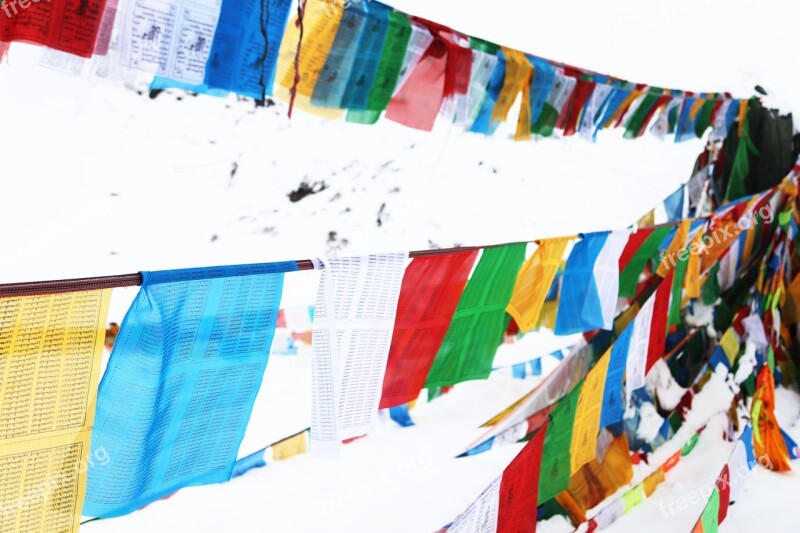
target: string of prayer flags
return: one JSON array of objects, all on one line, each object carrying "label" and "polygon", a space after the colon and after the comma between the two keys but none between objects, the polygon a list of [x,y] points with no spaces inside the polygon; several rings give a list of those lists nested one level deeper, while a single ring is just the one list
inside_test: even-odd
[{"label": "string of prayer flags", "polygon": [[92,56],[107,0],[66,0],[59,2],[47,2],[35,1],[25,2],[9,0],[0,5],[5,16],[0,16],[0,41],[4,42],[19,41],[36,43],[57,50],[81,57],[88,58]]},{"label": "string of prayer flags", "polygon": [[525,263],[519,273],[511,300],[506,311],[512,316],[522,332],[529,332],[537,327],[543,306],[559,270],[566,248],[573,237],[542,239],[534,253]]},{"label": "string of prayer flags", "polygon": [[524,531],[535,531],[537,520],[537,503],[541,501],[539,494],[540,471],[548,426],[547,421],[506,468],[472,504],[445,529],[448,533],[471,533],[475,531],[505,533]]},{"label": "string of prayer flags", "polygon": [[26,297],[0,298],[0,480],[0,531],[61,532],[77,532],[82,514],[88,465],[101,469],[107,467],[110,461],[107,448],[90,446],[95,412],[95,393],[100,371],[110,290],[93,291]]},{"label": "string of prayer flags", "polygon": [[323,455],[336,455],[341,441],[366,434],[378,409],[396,315],[402,280],[408,257],[407,253],[400,253],[327,259],[324,263],[315,311],[312,352],[312,420],[311,427],[312,453]]},{"label": "string of prayer flags", "polygon": [[99,390],[92,449],[105,448],[115,461],[89,472],[84,515],[107,518],[124,515],[186,487],[230,480],[234,464],[266,366],[279,309],[284,273],[298,270],[295,262],[280,263],[142,273],[143,284],[124,320]]},{"label": "string of prayer flags", "polygon": [[397,309],[397,313],[383,386],[380,409],[387,408],[408,403],[416,399],[420,394],[468,280],[470,272],[478,255],[476,251],[415,258],[405,271]]},{"label": "string of prayer flags", "polygon": [[736,501],[757,461],[753,444],[753,430],[749,424],[743,431],[736,443],[727,464],[723,468],[715,483],[714,488],[704,509],[693,529],[693,533],[710,533],[718,530],[718,526],[722,524],[727,517],[729,506]]},{"label": "string of prayer flags", "polygon": [[526,244],[522,243],[484,249],[476,267],[464,290],[444,339],[432,365],[425,384],[426,388],[451,385],[469,380],[484,379],[490,374],[495,353],[501,343],[505,325],[505,310],[511,298],[517,276],[525,258]]}]

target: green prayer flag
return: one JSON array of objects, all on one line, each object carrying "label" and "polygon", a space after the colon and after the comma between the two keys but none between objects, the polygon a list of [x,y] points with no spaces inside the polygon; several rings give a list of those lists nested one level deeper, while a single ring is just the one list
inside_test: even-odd
[{"label": "green prayer flag", "polygon": [[370,91],[368,102],[365,110],[350,110],[347,114],[347,122],[365,124],[374,124],[379,119],[381,112],[386,109],[391,99],[402,69],[405,56],[412,32],[411,24],[407,15],[394,11],[389,14],[389,27],[382,50],[374,84]]},{"label": "green prayer flag", "polygon": [[626,513],[643,502],[646,496],[643,484],[640,484],[623,494],[622,499],[624,506],[624,513]]},{"label": "green prayer flag", "polygon": [[621,297],[630,298],[634,298],[639,278],[644,270],[648,261],[652,259],[657,252],[660,245],[673,228],[669,226],[655,228],[652,233],[642,244],[639,249],[620,274],[620,278],[619,293]]},{"label": "green prayer flag", "polygon": [[702,137],[706,130],[711,124],[711,116],[718,101],[716,98],[710,99],[705,100],[706,101],[698,112],[695,122],[695,133],[698,138],[702,138]]},{"label": "green prayer flag", "polygon": [[718,518],[720,502],[720,497],[718,489],[715,487],[711,495],[710,499],[701,516],[700,520],[702,523],[704,533],[718,533]]},{"label": "green prayer flag", "polygon": [[625,125],[626,129],[624,135],[624,139],[634,139],[638,137],[639,133],[642,129],[644,121],[652,107],[657,103],[660,97],[658,94],[648,93],[643,99],[641,103],[630,118]]},{"label": "green prayer flag", "polygon": [[[678,325],[682,322],[681,313],[681,307],[683,292],[684,281],[688,267],[688,260],[682,260],[679,254],[678,260],[675,266],[675,272],[672,290],[672,298],[669,311],[668,320],[668,329],[674,325]],[[688,259],[688,254],[685,255]]]},{"label": "green prayer flag", "polygon": [[544,441],[538,488],[539,494],[538,501],[542,503],[553,498],[568,488],[571,475],[571,456],[570,451],[574,422],[579,395],[584,383],[583,379],[563,398],[556,404],[550,415],[551,419],[548,423]]},{"label": "green prayer flag", "polygon": [[745,181],[750,172],[750,152],[758,155],[758,151],[750,136],[750,114],[751,104],[748,108],[745,118],[741,136],[734,158],[734,163],[729,180],[725,198],[729,202],[735,199],[746,196],[747,193],[745,185]]},{"label": "green prayer flag", "polygon": [[465,381],[486,379],[491,372],[494,356],[503,339],[506,314],[505,310],[511,298],[519,271],[525,258],[527,244],[521,243],[501,247],[484,249],[475,271],[466,286],[427,378],[425,387],[447,386]]},{"label": "green prayer flag", "polygon": [[706,305],[712,305],[717,301],[720,296],[722,291],[719,282],[718,275],[720,268],[720,264],[718,261],[710,270],[706,281],[702,288],[702,293],[703,303]]}]

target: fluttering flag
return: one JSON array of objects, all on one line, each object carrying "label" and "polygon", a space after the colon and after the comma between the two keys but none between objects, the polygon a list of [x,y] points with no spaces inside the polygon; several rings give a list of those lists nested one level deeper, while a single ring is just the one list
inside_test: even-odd
[{"label": "fluttering flag", "polygon": [[415,425],[410,415],[409,408],[409,404],[405,404],[399,406],[391,407],[389,410],[390,418],[395,422],[402,427],[411,427]]},{"label": "fluttering flag", "polygon": [[219,20],[206,67],[204,82],[206,86],[245,95],[258,100],[273,94],[277,59],[292,4],[291,0],[270,0],[266,3],[262,2],[240,2],[236,0],[223,0]]},{"label": "fluttering flag", "polygon": [[649,326],[650,332],[648,341],[647,362],[645,368],[645,374],[665,355],[666,343],[666,336],[670,301],[673,285],[675,273],[675,269],[671,269],[659,285],[656,291],[653,309],[652,320]]},{"label": "fluttering flag", "polygon": [[634,327],[630,325],[623,330],[611,348],[606,379],[604,387],[600,425],[601,429],[622,421],[624,412],[623,381],[625,375],[626,365],[631,343]]},{"label": "fluttering flag", "polygon": [[581,467],[595,458],[596,454],[597,438],[600,427],[601,411],[603,406],[604,390],[608,372],[611,355],[609,350],[588,373],[579,396],[576,410],[574,426],[570,448],[571,474],[575,474]]},{"label": "fluttering flag", "polygon": [[[620,297],[633,298],[640,278],[648,263],[656,254],[660,246],[672,229],[670,226],[655,228],[651,231],[641,234],[647,237],[642,241],[640,236],[641,230],[633,234],[621,258],[627,260],[627,264],[621,265],[620,284]],[[640,244],[637,248],[632,248],[632,245]]]},{"label": "fluttering flag", "polygon": [[619,259],[628,239],[628,232],[600,232],[585,235],[574,247],[567,262],[556,322],[555,333],[559,335],[568,335],[600,328],[611,330],[617,302],[619,275]]},{"label": "fluttering flag", "polygon": [[479,251],[415,258],[406,270],[399,299],[395,326],[384,379],[380,408],[387,408],[408,403],[419,396],[462,294]]},{"label": "fluttering flag", "polygon": [[573,93],[577,82],[576,78],[566,75],[563,69],[557,68],[555,74],[555,78],[549,93],[537,120],[532,126],[531,132],[535,134],[547,137],[552,136],[559,118]]},{"label": "fluttering flag", "polygon": [[345,90],[357,57],[357,51],[366,27],[369,23],[366,16],[365,3],[356,3],[343,10],[342,18],[335,37],[313,90],[311,97],[311,106],[327,108],[341,108]]},{"label": "fluttering flag", "polygon": [[513,317],[522,332],[532,331],[538,324],[543,305],[552,285],[563,259],[566,248],[572,238],[567,236],[562,238],[546,239],[541,241],[533,255],[526,261],[519,273],[511,300],[506,311]]},{"label": "fluttering flag", "polygon": [[648,351],[650,343],[650,331],[653,318],[656,295],[654,294],[648,299],[632,322],[628,327],[632,329],[626,361],[626,403],[630,403],[630,399],[634,391],[645,386],[646,369],[648,362]]},{"label": "fluttering flag", "polygon": [[775,414],[775,386],[773,374],[768,365],[764,365],[759,372],[757,380],[757,386],[752,405],[753,435],[755,454],[759,457],[768,457],[770,465],[770,469],[779,472],[791,471],[791,458]]},{"label": "fluttering flag", "polygon": [[565,396],[558,402],[552,410],[544,441],[538,489],[538,502],[543,503],[551,499],[563,491],[568,487],[572,471],[571,449],[577,404],[584,382],[581,381]]},{"label": "fluttering flag", "polygon": [[275,80],[276,84],[274,92],[276,96],[290,103],[290,108],[297,107],[307,112],[335,119],[342,114],[340,110],[322,109],[311,106],[311,97],[327,58],[332,48],[345,10],[337,7],[331,9],[331,5],[321,0],[309,0],[305,4],[302,26],[304,30],[302,43],[300,37],[300,26],[298,18],[294,17],[287,26],[284,37],[279,49]]},{"label": "fluttering flag", "polygon": [[511,298],[515,282],[525,256],[526,243],[484,249],[475,270],[465,288],[447,332],[431,368],[425,384],[426,388],[451,385],[466,381],[486,378],[491,372],[493,358],[501,342],[505,326],[505,310]]},{"label": "fluttering flag", "polygon": [[95,397],[102,357],[110,289],[82,292],[24,297],[0,298],[0,470],[2,477],[0,492],[0,532],[78,532],[83,507],[88,464],[100,470],[109,466],[110,458],[107,448],[90,446],[95,415]]},{"label": "fluttering flag", "polygon": [[[92,56],[107,0],[67,0],[60,2],[44,2],[32,0],[28,2],[8,0],[0,4],[0,9],[4,16],[0,16],[0,41],[5,42],[18,41],[35,43],[82,57],[88,58]],[[143,24],[142,30],[147,33],[148,27]]]},{"label": "fluttering flag", "polygon": [[171,84],[192,89],[194,85],[203,85],[207,61],[216,30],[221,4],[220,0],[198,0],[192,3],[192,9],[187,9],[183,0],[166,0],[156,7],[139,2],[129,2],[120,17],[122,24],[119,47],[122,65],[129,68],[152,73],[177,83]]},{"label": "fluttering flag", "polygon": [[[389,24],[386,34],[373,84],[368,89],[368,97],[366,102],[362,107],[360,99],[361,90],[357,86],[350,102],[347,118],[349,122],[365,124],[374,124],[379,118],[381,113],[388,105],[395,89],[398,85],[407,50],[415,49],[411,44],[413,31],[411,23],[406,15],[392,10],[389,14]],[[429,32],[424,35],[431,39]]]},{"label": "fluttering flag", "polygon": [[314,321],[312,360],[312,395],[311,452],[321,456],[337,455],[341,441],[366,434],[378,410],[388,355],[390,349],[402,279],[409,253],[377,255],[326,259],[317,296]]},{"label": "fluttering flag", "polygon": [[285,272],[298,270],[295,262],[155,272],[143,272],[143,285],[124,320],[99,389],[96,423],[91,449],[103,448],[115,459],[105,467],[90,470],[84,515],[109,518],[130,513],[183,487],[228,481],[263,377],[276,324]]},{"label": "fluttering flag", "polygon": [[669,221],[673,222],[683,220],[683,215],[685,199],[685,185],[682,185],[677,191],[665,199],[664,206]]},{"label": "fluttering flag", "polygon": [[539,491],[540,469],[545,439],[549,428],[545,419],[544,424],[497,479],[447,528],[447,533],[495,532],[500,533],[535,532],[537,519],[537,503],[543,501],[538,498]]}]

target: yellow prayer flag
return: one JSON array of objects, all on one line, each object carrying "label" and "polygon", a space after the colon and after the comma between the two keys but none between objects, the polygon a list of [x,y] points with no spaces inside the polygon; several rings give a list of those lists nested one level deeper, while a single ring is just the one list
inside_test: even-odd
[{"label": "yellow prayer flag", "polygon": [[304,431],[272,446],[272,457],[273,461],[280,461],[289,459],[294,456],[307,453],[307,445],[306,432]]},{"label": "yellow prayer flag", "polygon": [[652,494],[658,485],[665,481],[665,473],[663,469],[664,468],[660,468],[643,480],[642,484],[645,496],[648,497]]},{"label": "yellow prayer flag", "polygon": [[507,307],[507,311],[515,320],[521,331],[526,332],[533,330],[539,323],[547,295],[554,280],[562,261],[567,245],[575,236],[565,237],[542,240],[534,254],[528,259],[519,272],[511,300]]},{"label": "yellow prayer flag", "polygon": [[604,389],[611,353],[611,348],[603,355],[592,370],[588,374],[579,396],[576,412],[570,449],[571,457],[571,474],[573,474],[585,464],[591,461],[595,458],[600,419],[603,402]]},{"label": "yellow prayer flag", "polygon": [[691,218],[683,221],[679,224],[675,235],[664,256],[661,263],[658,268],[657,273],[660,277],[665,278],[670,268],[674,268],[679,261],[689,258],[686,253],[681,254],[685,249],[692,222]]},{"label": "yellow prayer flag", "polygon": [[531,69],[528,79],[523,86],[522,97],[519,116],[516,133],[515,134],[515,141],[520,141],[529,140],[531,137],[531,129],[532,115],[530,97],[531,89],[531,85],[533,77],[533,69]]},{"label": "yellow prayer flag", "polygon": [[690,109],[689,114],[689,118],[693,121],[695,120],[697,115],[702,108],[706,102],[706,98],[697,98]]},{"label": "yellow prayer flag", "polygon": [[701,228],[692,241],[690,248],[690,255],[685,278],[686,297],[692,299],[700,298],[701,294],[701,283],[700,274],[702,247],[702,240],[704,233]]},{"label": "yellow prayer flag", "polygon": [[[529,92],[530,88],[530,82],[533,70],[532,65],[524,53],[505,47],[501,47],[506,60],[506,68],[504,84],[499,94],[491,116],[491,122],[495,123],[500,122],[506,122],[508,114],[518,95],[527,83]],[[530,120],[529,118],[528,129],[530,129]],[[529,97],[528,99],[528,106],[530,106]]]},{"label": "yellow prayer flag", "polygon": [[311,98],[319,76],[324,66],[336,36],[343,14],[343,9],[336,8],[332,9],[323,0],[309,0],[305,8],[303,40],[299,57],[299,69],[295,69],[295,63],[300,33],[296,16],[288,24],[279,51],[276,72],[275,97],[287,102],[291,100],[291,91],[295,82],[295,71],[300,73],[295,101],[295,106],[304,111],[332,119],[339,118],[344,114],[344,110],[315,107],[311,105]]},{"label": "yellow prayer flag", "polygon": [[655,210],[652,210],[646,214],[642,217],[636,222],[636,226],[639,228],[655,226]]},{"label": "yellow prayer flag", "polygon": [[0,532],[78,532],[85,494],[91,439],[110,290],[94,291],[27,297],[0,298],[0,481]]},{"label": "yellow prayer flag", "polygon": [[745,120],[747,115],[748,108],[749,102],[748,100],[741,100],[740,103],[738,119],[738,135],[740,139],[743,134]]},{"label": "yellow prayer flag", "polygon": [[739,337],[733,328],[729,328],[720,340],[720,344],[732,367],[734,365],[736,357],[739,353],[740,343]]}]

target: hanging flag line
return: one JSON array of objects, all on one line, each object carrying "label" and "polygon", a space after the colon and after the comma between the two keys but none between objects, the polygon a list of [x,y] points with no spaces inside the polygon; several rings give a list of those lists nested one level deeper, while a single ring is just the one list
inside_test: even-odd
[{"label": "hanging flag line", "polygon": [[[126,274],[70,279],[0,284],[0,298],[87,291],[92,290],[141,286],[143,282],[142,272]],[[540,240],[536,240],[478,246],[471,246],[413,251],[409,252],[409,258],[422,258],[500,248],[513,245],[536,243]],[[317,260],[306,259],[293,261],[297,266],[297,271],[305,271],[319,269],[319,264]],[[206,279],[231,275],[221,270],[218,274],[212,272]],[[666,222],[652,227],[654,228],[675,226],[678,222]],[[212,267],[206,270],[212,271],[222,267]],[[710,217],[700,217],[696,220]]]}]

